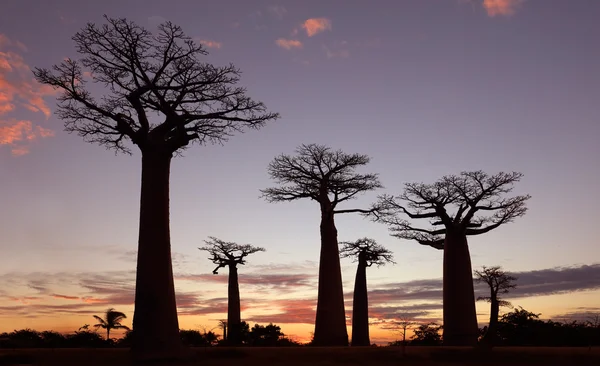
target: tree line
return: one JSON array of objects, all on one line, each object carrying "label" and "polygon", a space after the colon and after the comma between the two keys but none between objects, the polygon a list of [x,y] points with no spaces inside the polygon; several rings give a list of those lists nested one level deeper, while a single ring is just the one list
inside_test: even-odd
[{"label": "tree line", "polygon": [[[280,118],[279,113],[269,112],[265,104],[248,97],[246,88],[239,86],[241,71],[233,65],[216,66],[202,60],[209,52],[183,32],[182,28],[170,22],[162,23],[155,34],[129,20],[105,16],[106,24],[89,23],[72,37],[79,60],[69,58],[50,68],[34,68],[35,79],[60,91],[56,113],[65,122],[65,130],[77,134],[88,141],[129,155],[135,145],[140,151],[142,168],[138,250],[131,350],[141,359],[178,357],[182,352],[172,268],[169,213],[170,166],[173,158],[192,144],[224,143],[232,135],[250,129],[258,129]],[[486,233],[525,214],[528,195],[507,196],[523,175],[517,172],[488,174],[480,170],[444,176],[434,183],[407,183],[398,195],[382,194],[370,208],[342,207],[360,194],[383,188],[377,174],[357,172],[371,161],[368,156],[357,153],[350,154],[318,144],[301,144],[292,155],[280,154],[268,165],[267,172],[277,185],[261,190],[262,197],[270,202],[286,202],[308,198],[319,205],[321,216],[320,231],[321,241],[316,319],[313,344],[319,346],[348,346],[348,342],[340,265],[340,252],[335,217],[341,214],[361,214],[367,219],[387,225],[391,235],[443,251],[443,337],[445,345],[474,346],[478,336],[472,273],[467,237]],[[350,244],[349,254],[358,260],[355,289],[352,339],[359,345],[369,345],[366,283],[366,268],[375,263],[390,262],[392,257],[367,239]],[[239,317],[239,289],[236,282],[237,265],[243,264],[244,257],[261,249],[211,238],[205,248],[218,268],[228,267],[230,273],[228,323],[230,340],[235,344],[241,341],[241,321]],[[98,97],[86,87],[89,82],[103,86],[106,92]],[[430,221],[426,227],[416,225],[413,220]],[[239,253],[230,257],[227,250],[236,249]],[[369,246],[376,251],[369,254],[364,248]]]}]

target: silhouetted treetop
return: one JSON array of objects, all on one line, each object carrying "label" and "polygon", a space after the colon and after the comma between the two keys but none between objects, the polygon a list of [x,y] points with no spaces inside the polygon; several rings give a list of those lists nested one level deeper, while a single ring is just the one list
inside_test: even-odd
[{"label": "silhouetted treetop", "polygon": [[237,266],[238,264],[242,265],[246,264],[245,259],[248,255],[258,252],[262,252],[266,249],[248,244],[238,244],[234,242],[227,242],[212,236],[208,240],[204,240],[207,245],[197,249],[209,252],[211,256],[209,259],[214,263],[218,265],[213,271],[213,274],[218,274],[218,270],[226,266]]},{"label": "silhouetted treetop", "polygon": [[[232,65],[216,66],[199,60],[209,53],[183,32],[182,28],[169,22],[159,25],[157,35],[125,19],[115,19],[104,16],[108,23],[99,26],[91,22],[73,37],[77,52],[83,56],[80,60],[67,59],[51,69],[35,68],[34,75],[39,82],[50,85],[63,92],[59,98],[58,115],[65,120],[65,129],[70,132],[76,132],[90,142],[95,142],[118,151],[130,153],[129,148],[123,144],[127,139],[143,149],[150,144],[157,144],[171,152],[176,152],[195,140],[201,143],[225,141],[234,131],[240,132],[245,128],[259,128],[267,121],[279,118],[278,113],[268,113],[264,104],[253,100],[246,95],[246,89],[237,85],[242,72]],[[87,77],[108,89],[110,93],[95,98],[87,87]],[[154,115],[163,116],[157,123],[151,120]]]},{"label": "silhouetted treetop", "polygon": [[[270,202],[290,201],[305,198],[310,198],[321,203],[325,200],[330,201],[334,209],[337,204],[354,198],[359,193],[382,187],[377,174],[360,174],[356,172],[357,168],[366,164],[371,160],[368,156],[360,154],[347,154],[340,150],[334,150],[323,145],[313,144],[304,144],[296,149],[296,155],[292,156],[283,154],[279,155],[269,164],[268,172],[272,179],[281,186],[261,190],[263,196]],[[358,212],[363,210],[341,210],[333,213]]]},{"label": "silhouetted treetop", "polygon": [[375,240],[368,238],[362,238],[352,242],[341,242],[340,256],[343,258],[352,258],[356,261],[360,260],[361,256],[363,257],[367,267],[371,267],[374,263],[378,267],[387,263],[392,263],[394,264],[392,252],[376,242]]},{"label": "silhouetted treetop", "polygon": [[474,270],[476,281],[484,283],[488,285],[491,292],[491,296],[481,296],[476,299],[491,302],[493,300],[498,302],[499,306],[511,306],[510,302],[500,299],[498,295],[501,294],[507,294],[512,289],[517,287],[516,283],[517,277],[511,275],[502,270],[501,266],[496,266],[490,267],[482,266],[482,270]]},{"label": "silhouetted treetop", "polygon": [[[526,203],[531,195],[521,195],[507,198],[502,197],[513,190],[513,185],[521,179],[523,174],[518,172],[506,173],[502,172],[495,175],[489,175],[481,170],[471,172],[463,172],[459,175],[446,175],[433,184],[415,183],[407,183],[403,192],[400,196],[383,195],[379,197],[378,203],[374,205],[375,219],[389,225],[393,236],[404,239],[415,240],[421,244],[443,249],[444,237],[448,229],[457,230],[467,235],[476,235],[488,232],[525,214],[527,210]],[[404,215],[412,219],[429,219],[433,228],[422,228],[414,226],[408,221],[400,217]]]}]

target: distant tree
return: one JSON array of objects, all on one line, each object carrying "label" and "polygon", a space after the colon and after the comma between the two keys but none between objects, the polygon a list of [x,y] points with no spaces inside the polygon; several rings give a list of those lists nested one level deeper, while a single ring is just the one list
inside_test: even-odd
[{"label": "distant tree", "polygon": [[483,342],[489,345],[493,345],[497,342],[497,338],[499,310],[500,306],[511,306],[510,302],[504,300],[499,297],[499,294],[507,294],[509,291],[517,286],[514,282],[517,278],[508,274],[502,270],[502,267],[498,266],[489,267],[483,266],[481,270],[475,270],[475,277],[476,281],[487,284],[490,290],[490,295],[478,297],[477,300],[487,301],[491,304],[490,317],[488,329],[482,339]]},{"label": "distant tree", "polygon": [[376,174],[358,174],[356,169],[369,163],[369,157],[361,154],[347,154],[339,150],[335,151],[326,146],[314,144],[304,144],[297,148],[295,156],[283,155],[278,156],[269,164],[268,171],[269,175],[280,187],[261,189],[262,195],[268,202],[285,202],[308,198],[319,203],[321,211],[320,233],[321,239],[317,309],[313,344],[319,346],[347,346],[348,343],[337,232],[334,220],[334,214],[361,212],[367,214],[368,210],[356,209],[338,209],[339,204],[354,198],[359,194],[382,187]]},{"label": "distant tree", "polygon": [[223,341],[226,341],[227,339],[227,320],[220,320],[219,323],[220,328],[222,328],[223,334]]},{"label": "distant tree", "polygon": [[109,340],[110,338],[110,331],[113,329],[122,329],[129,330],[129,327],[122,325],[121,322],[127,317],[124,313],[116,311],[114,308],[110,308],[105,311],[104,318],[96,315],[92,316],[99,322],[93,326],[96,328],[101,328],[106,329],[107,334],[106,339]]},{"label": "distant tree", "polygon": [[378,267],[387,263],[394,263],[393,256],[391,251],[376,243],[374,239],[362,238],[352,242],[341,242],[340,256],[343,258],[352,258],[358,262],[353,297],[352,324],[352,335],[351,346],[370,346],[369,327],[368,296],[367,288],[366,269],[374,264]]},{"label": "distant tree", "polygon": [[428,346],[436,346],[442,344],[442,338],[439,332],[443,327],[435,323],[431,323],[427,324],[422,324],[414,329],[414,335],[411,340],[411,344],[415,345]]},{"label": "distant tree", "polygon": [[280,327],[271,323],[266,326],[255,324],[251,329],[249,333],[249,344],[252,346],[258,346],[262,347],[267,346],[276,346],[280,340],[284,337],[284,333],[282,333]]},{"label": "distant tree", "polygon": [[[484,234],[525,214],[527,209],[526,202],[531,196],[523,195],[508,198],[502,197],[511,192],[514,184],[521,180],[523,175],[517,172],[496,174],[491,176],[481,171],[476,171],[446,176],[433,184],[415,183],[407,183],[403,193],[397,197],[386,195],[380,197],[371,214],[375,220],[390,226],[391,235],[403,239],[414,240],[423,245],[427,245],[444,251],[443,288],[443,305],[444,345],[471,346],[476,345],[478,332],[472,271],[467,236]],[[404,214],[412,219],[429,219],[433,228],[420,228],[403,219]]]},{"label": "distant tree", "polygon": [[402,337],[401,343],[404,344],[406,343],[406,335],[407,331],[411,329],[414,326],[418,324],[413,318],[406,316],[399,316],[397,320],[393,321],[391,325],[387,325],[385,329],[389,329],[399,333]]},{"label": "distant tree", "polygon": [[213,274],[218,274],[218,270],[224,267],[228,267],[229,272],[228,291],[228,312],[227,325],[228,329],[227,340],[227,344],[234,345],[241,345],[243,341],[241,337],[241,309],[237,265],[246,265],[246,257],[253,253],[265,251],[265,249],[247,244],[242,245],[232,242],[226,242],[214,237],[209,237],[210,240],[205,240],[206,246],[198,248],[209,253],[211,257],[209,259],[218,266],[213,270]]},{"label": "distant tree", "polygon": [[[132,349],[136,355],[147,357],[177,356],[180,345],[170,246],[169,211],[169,181],[171,160],[191,143],[196,142],[200,144],[225,142],[229,136],[248,128],[258,129],[266,123],[279,117],[277,113],[267,113],[265,105],[248,97],[245,88],[238,86],[241,71],[232,65],[219,67],[200,61],[208,52],[184,33],[180,27],[168,22],[160,24],[157,35],[126,19],[113,19],[105,16],[107,24],[100,26],[90,22],[73,37],[80,60],[67,59],[51,69],[35,68],[34,75],[38,82],[54,87],[63,92],[58,99],[58,116],[65,121],[65,131],[75,132],[87,141],[99,144],[119,152],[131,153],[129,141],[140,149],[142,156],[141,203],[134,317],[132,326],[140,331],[134,333]],[[91,72],[91,81],[105,88],[107,94],[94,97],[87,85],[87,71]]]}]

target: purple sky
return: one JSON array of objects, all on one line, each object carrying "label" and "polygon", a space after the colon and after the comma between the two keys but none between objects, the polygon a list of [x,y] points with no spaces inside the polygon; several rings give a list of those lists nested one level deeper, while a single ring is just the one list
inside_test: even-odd
[{"label": "purple sky", "polygon": [[[500,265],[511,271],[546,270],[560,266],[592,265],[599,262],[600,252],[595,226],[600,202],[600,127],[598,102],[600,98],[600,1],[511,0],[315,1],[61,1],[3,0],[0,6],[0,232],[3,238],[0,273],[0,307],[55,306],[74,316],[73,327],[89,321],[89,312],[112,305],[132,315],[130,300],[87,308],[70,305],[52,294],[76,297],[99,295],[95,286],[84,287],[77,279],[105,275],[113,279],[135,268],[130,254],[136,250],[139,207],[140,155],[117,155],[62,131],[62,122],[54,116],[55,102],[52,92],[33,83],[28,67],[48,67],[67,57],[78,58],[70,37],[89,21],[103,23],[102,14],[130,19],[152,30],[165,19],[182,26],[186,33],[209,47],[206,61],[221,65],[231,62],[243,70],[242,82],[252,97],[265,102],[270,110],[281,113],[282,118],[260,130],[234,136],[223,146],[194,146],[173,162],[171,184],[172,244],[180,277],[208,274],[213,266],[197,248],[207,236],[263,246],[268,250],[252,257],[243,272],[305,275],[303,284],[269,287],[268,296],[295,306],[317,294],[314,285],[319,249],[319,207],[314,201],[270,205],[259,198],[259,189],[272,185],[265,168],[276,154],[291,153],[301,143],[320,143],[373,157],[365,171],[377,172],[386,188],[347,203],[346,208],[367,206],[380,193],[400,194],[404,182],[432,182],[443,175],[481,169],[491,173],[516,170],[526,174],[515,193],[531,193],[528,215],[487,235],[470,238],[473,267]],[[442,252],[388,236],[387,228],[355,216],[340,216],[337,222],[340,241],[369,236],[394,251],[398,265],[369,270],[369,285],[374,291],[387,285],[441,277]],[[577,295],[552,295],[554,300],[522,296],[518,302],[546,315],[576,312],[578,307],[597,308],[598,282]],[[197,306],[226,295],[225,284],[187,279],[175,283],[181,291],[200,294]],[[30,323],[0,312],[5,329],[40,324],[34,315]],[[355,264],[344,260],[345,292],[352,290]],[[213,322],[224,315],[190,316],[186,326]],[[249,302],[265,296],[255,285],[246,295]],[[312,329],[308,325],[294,330],[301,338]],[[269,314],[270,306],[258,304],[254,312]],[[486,305],[478,303],[478,312],[486,314]]]}]

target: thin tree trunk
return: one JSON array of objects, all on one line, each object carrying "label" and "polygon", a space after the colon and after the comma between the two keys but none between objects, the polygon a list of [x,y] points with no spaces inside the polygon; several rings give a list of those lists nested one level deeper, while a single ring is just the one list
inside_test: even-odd
[{"label": "thin tree trunk", "polygon": [[230,265],[229,268],[228,295],[228,318],[227,322],[229,330],[228,333],[228,344],[230,345],[237,346],[242,344],[241,333],[241,312],[239,288],[237,267],[234,265]]},{"label": "thin tree trunk", "polygon": [[133,329],[132,350],[138,358],[169,358],[178,356],[181,349],[171,257],[169,219],[169,182],[171,153],[159,153],[151,150],[142,152],[141,199],[135,297],[135,308],[133,320]]},{"label": "thin tree trunk", "polygon": [[444,248],[443,271],[443,341],[446,346],[476,346],[478,333],[471,263],[466,235],[462,233],[456,233],[449,229],[445,239]]},{"label": "thin tree trunk", "polygon": [[492,346],[497,343],[497,331],[499,312],[499,303],[495,295],[492,293],[491,302],[490,317],[488,329],[484,336],[483,340],[487,345]]},{"label": "thin tree trunk", "polygon": [[110,338],[110,328],[107,328],[107,342]]},{"label": "thin tree trunk", "polygon": [[348,346],[348,337],[346,324],[342,280],[337,235],[337,230],[335,226],[333,212],[322,212],[321,226],[320,224],[321,243],[319,273],[318,297],[313,344],[317,346]]},{"label": "thin tree trunk", "polygon": [[363,252],[359,256],[358,266],[356,274],[353,298],[352,327],[352,335],[351,346],[370,346],[369,328],[368,319],[368,299],[366,273],[367,264]]}]

